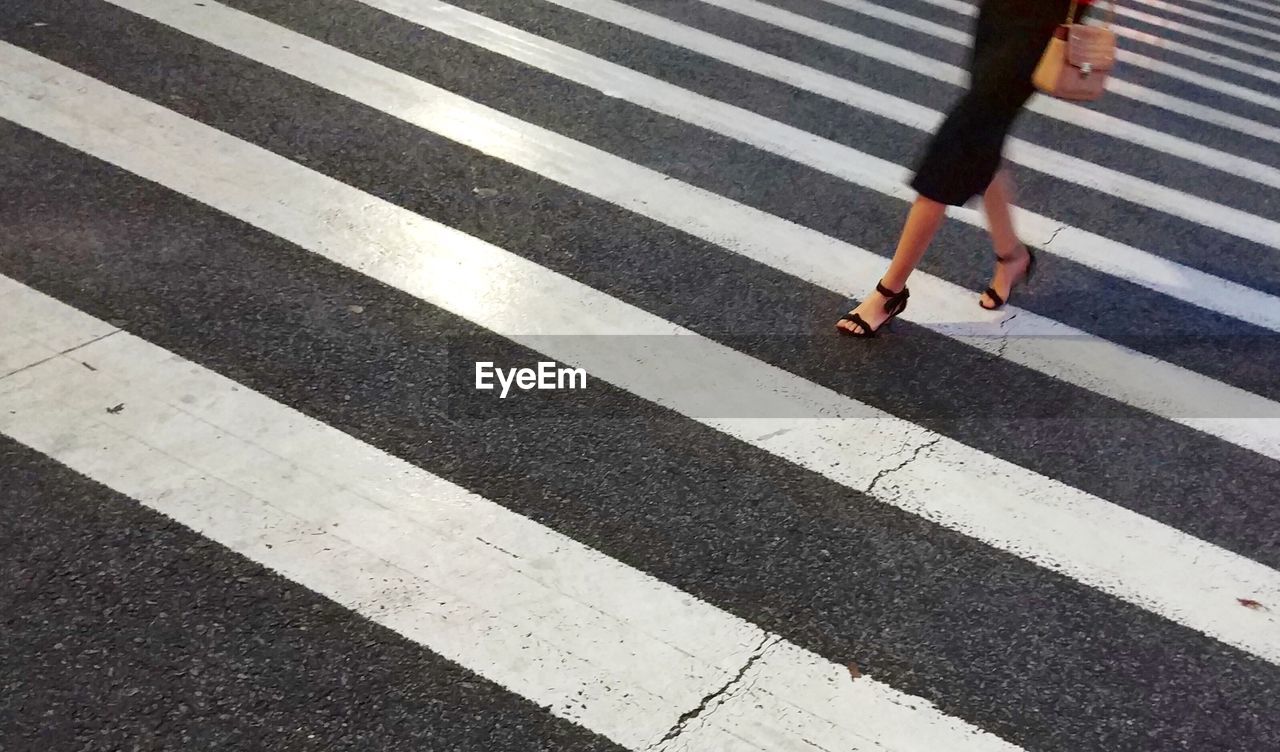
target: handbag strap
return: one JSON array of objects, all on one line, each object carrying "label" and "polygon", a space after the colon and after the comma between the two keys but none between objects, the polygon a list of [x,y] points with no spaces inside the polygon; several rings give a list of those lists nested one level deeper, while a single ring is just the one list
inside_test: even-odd
[{"label": "handbag strap", "polygon": [[[1109,7],[1105,23],[1105,28],[1110,28],[1114,22],[1117,0],[1110,0]],[[1070,25],[1075,23],[1075,18],[1078,5],[1078,0],[1071,0],[1068,13],[1066,17],[1066,24]]]}]

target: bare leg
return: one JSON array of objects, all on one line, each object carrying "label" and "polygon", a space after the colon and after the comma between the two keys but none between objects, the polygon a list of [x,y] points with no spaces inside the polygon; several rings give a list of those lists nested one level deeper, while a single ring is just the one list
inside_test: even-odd
[{"label": "bare leg", "polygon": [[1021,243],[1014,228],[1011,210],[1014,197],[1014,186],[1012,178],[1007,169],[1001,169],[996,174],[983,195],[983,207],[987,217],[989,230],[997,256],[1010,256],[1020,252]]},{"label": "bare leg", "polygon": [[[945,217],[946,205],[921,196],[916,199],[909,213],[894,256],[886,273],[881,280],[882,285],[893,291],[898,291],[905,287],[908,278],[923,256]],[[873,290],[854,310],[873,329],[877,329],[888,316],[884,309],[885,297]],[[837,323],[838,327],[856,333],[861,329],[855,324],[843,320]]]},{"label": "bare leg", "polygon": [[[998,292],[1006,301],[1013,285],[1026,273],[1029,257],[1025,247],[1018,237],[1013,224],[1012,211],[1014,188],[1012,177],[1006,169],[1000,169],[984,193],[983,204],[994,249],[997,257],[1008,261],[996,264],[994,276],[990,286]],[[985,307],[992,307],[995,302],[984,292],[980,302]]]}]

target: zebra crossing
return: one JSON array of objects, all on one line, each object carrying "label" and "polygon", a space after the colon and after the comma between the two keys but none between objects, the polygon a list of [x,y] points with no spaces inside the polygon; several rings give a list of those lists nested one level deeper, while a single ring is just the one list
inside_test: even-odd
[{"label": "zebra crossing", "polygon": [[[1009,150],[1023,188],[1020,232],[1045,252],[1043,284],[998,314],[975,305],[988,267],[980,213],[960,208],[913,280],[913,304],[891,337],[860,347],[827,335],[850,290],[879,272],[905,210],[910,161],[961,86],[969,4],[937,1],[433,0],[17,0],[0,26],[1,225],[0,421],[15,644],[2,664],[13,716],[0,731],[15,747],[244,746],[459,749],[824,750],[1266,749],[1280,745],[1280,380],[1276,90],[1268,8],[1255,2],[1122,3],[1126,68],[1108,100],[1090,108],[1036,99]],[[73,563],[102,557],[123,602],[174,602],[174,581],[233,568],[246,573],[180,606],[179,618],[233,633],[205,666],[201,640],[147,627],[170,612],[128,623],[110,606],[66,622]],[[476,361],[520,365],[550,358],[590,373],[589,389],[491,398],[470,383]],[[118,713],[86,732],[54,719],[76,712],[68,685],[154,693],[150,710]],[[376,667],[388,655],[452,679],[417,696],[401,669],[325,668],[349,653]],[[119,537],[122,507],[151,546],[57,551],[57,539]],[[401,710],[331,702],[355,684]],[[166,548],[175,537],[215,543],[187,562]],[[272,661],[255,652],[278,642],[308,660]],[[134,667],[115,674],[84,658],[103,651]],[[78,668],[41,663],[71,650]],[[325,638],[337,623],[361,638]]]}]

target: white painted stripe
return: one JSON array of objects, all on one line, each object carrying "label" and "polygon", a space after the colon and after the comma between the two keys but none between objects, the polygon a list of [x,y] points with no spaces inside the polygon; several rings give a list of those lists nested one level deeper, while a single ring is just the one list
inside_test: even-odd
[{"label": "white painted stripe", "polygon": [[[923,2],[946,8],[955,12],[970,15],[976,15],[977,11],[977,4],[978,0],[920,0]],[[1265,8],[1265,3],[1253,2],[1253,0],[1238,0],[1239,2],[1248,3],[1252,2],[1256,5],[1263,5]],[[1205,0],[1189,0],[1192,2],[1205,2]],[[1280,4],[1276,4],[1277,12],[1280,12]],[[1102,5],[1104,11],[1106,6]]]},{"label": "white painted stripe", "polygon": [[[858,84],[703,32],[611,0],[546,0],[757,73],[826,96],[850,106],[887,117],[919,130],[932,130],[942,118],[942,113]],[[1008,139],[1008,154],[1012,159],[1065,180],[1113,194],[1140,205],[1150,206],[1260,244],[1280,248],[1280,223],[1075,158],[1060,155],[1016,138]],[[1280,170],[1059,100],[1035,97],[1028,106],[1034,111],[1212,167],[1225,172],[1269,185],[1280,185]],[[1052,157],[1041,164],[1040,157]]]},{"label": "white painted stripe", "polygon": [[[1225,94],[1253,104],[1274,109],[1280,109],[1280,99],[1244,86],[1228,82],[1126,49],[1118,49],[1117,58],[1121,64],[1139,65],[1155,72]],[[1205,53],[1197,56],[1211,63],[1253,75],[1273,83],[1280,82],[1280,71],[1239,63],[1222,56]],[[1236,116],[1229,116],[1234,124],[1233,129],[1247,134],[1254,130],[1253,124],[1257,122]],[[1135,32],[1126,36],[1134,39],[1150,36]],[[1179,46],[1189,50],[1195,50],[1184,45],[1157,45],[1169,49]],[[1165,104],[1165,109],[1176,111],[1177,102]],[[1150,96],[1160,93],[1153,89]],[[1102,22],[1090,21],[1095,26]]]},{"label": "white painted stripe", "polygon": [[[1280,17],[1273,14],[1260,13],[1240,8],[1233,4],[1218,2],[1214,0],[1186,0],[1187,2],[1225,12],[1244,18],[1280,27]],[[1183,13],[1191,10],[1180,6],[1158,0],[1138,0],[1138,2],[1164,9],[1171,10],[1176,13]],[[1197,13],[1197,15],[1218,18],[1210,14]]]},{"label": "white painted stripe", "polygon": [[[853,680],[843,668],[575,541],[130,334],[118,333],[105,339],[83,338],[79,349],[0,380],[0,431],[476,672],[631,749],[805,750],[805,740],[831,750],[1015,752],[1018,748],[866,676]],[[58,350],[63,343],[40,336],[50,325],[78,333],[110,327],[26,287],[8,296],[19,303],[18,315],[0,319],[0,340],[25,340],[28,350]],[[750,661],[750,669],[684,733],[654,747],[703,698],[729,683]],[[123,404],[122,412],[109,416],[104,407]]]},{"label": "white painted stripe", "polygon": [[[71,319],[47,318],[28,308],[33,304],[29,296],[22,294],[26,287],[0,274],[0,309],[3,313],[0,323],[0,377],[6,376],[34,363],[55,357],[59,354],[115,332],[117,328],[86,318]],[[25,321],[25,326],[17,333],[11,332],[11,321]]]},{"label": "white painted stripe", "polygon": [[[437,0],[360,0],[370,6],[627,101],[738,140],[868,188],[906,200],[913,199],[903,167],[734,106],[701,95]],[[1032,212],[1020,211],[1022,229],[1051,242],[1055,253],[1193,304],[1280,332],[1280,299],[1162,259],[1145,252],[1062,224]],[[846,271],[842,264],[832,265],[820,282],[811,275],[806,278],[842,292]],[[982,227],[983,219],[978,212],[956,209],[952,214],[971,224]]]},{"label": "white painted stripe", "polygon": [[[1280,603],[1280,572],[1062,483],[991,456],[770,366],[468,235],[439,224],[228,135],[0,41],[0,116],[112,163],[545,354],[790,462],[1108,593],[1280,665],[1280,616],[1238,607],[1237,597]],[[491,119],[479,119],[440,100],[411,99],[418,108],[437,112],[486,139],[521,141],[520,133],[495,131]],[[1280,428],[1280,412],[1260,411],[1253,422],[1274,444]],[[671,180],[644,194],[655,202],[671,195]],[[1083,361],[1092,359],[1089,343],[1070,339]],[[1153,387],[1175,371],[1144,374]],[[604,161],[591,165],[596,172],[609,170]],[[554,161],[575,161],[556,153]]]},{"label": "white painted stripe", "polygon": [[[1172,21],[1126,7],[1124,0],[1117,7],[1119,15],[1126,15],[1161,28],[1183,33],[1272,60],[1280,60],[1280,54],[1260,47],[1239,42],[1231,38],[1201,30],[1196,27]],[[976,5],[964,0],[920,0],[964,15],[976,15]],[[1117,33],[1126,36],[1144,33],[1121,26],[1116,26]],[[1169,45],[1171,49],[1186,47],[1174,40],[1168,40],[1162,43]]]},{"label": "white painted stripe", "polygon": [[[1018,210],[1019,224],[1034,244],[1051,245],[1059,255],[1191,303],[1274,330],[1280,322],[1276,298],[1243,285],[1235,284],[1098,235],[1025,210]],[[671,26],[667,19],[620,8],[617,14],[601,15],[603,19],[758,73],[858,107],[878,92],[867,87],[729,42],[686,27]],[[793,143],[773,141],[774,146],[763,146],[772,139],[752,132],[763,128],[781,134],[786,127],[737,108],[736,116],[753,119],[754,129],[731,128],[691,116],[687,107],[663,106],[661,101],[645,101],[644,105],[702,125],[882,192],[908,200],[914,197],[904,185],[909,175],[901,166],[833,144],[797,129],[785,130],[800,139]],[[524,40],[549,47],[549,55],[535,55],[531,48],[522,56],[506,45],[503,52],[578,81],[589,81],[590,71],[575,75],[549,58],[572,54],[572,50],[532,36]],[[599,88],[609,94],[622,85],[626,70],[596,58],[580,58],[607,71],[615,82]],[[686,98],[702,109],[714,109],[712,101],[671,87],[663,93]],[[843,160],[808,161],[809,150],[820,147]],[[956,210],[953,216],[979,227],[984,221],[975,211]],[[922,128],[938,114],[918,106],[920,122],[913,127]],[[379,0],[380,8],[396,8],[407,17],[416,17],[410,8]],[[604,0],[589,5],[579,5],[576,9],[603,8]],[[644,95],[633,92],[627,95],[629,101],[642,102]],[[655,85],[647,76],[644,88]],[[504,33],[516,33],[515,29],[504,27]]]},{"label": "white painted stripe", "polygon": [[[1116,52],[1119,63],[1140,66],[1224,94],[1280,111],[1280,98],[1179,67],[1170,63],[1121,49]],[[856,13],[897,25],[904,28],[968,47],[972,44],[972,35],[968,32],[925,19],[866,0],[823,0],[828,3]],[[1145,89],[1144,97],[1157,98],[1164,102],[1159,106],[1178,112],[1188,101],[1151,89]],[[1255,121],[1240,118],[1235,121],[1241,130],[1252,131]],[[1117,83],[1124,80],[1116,75],[1111,81],[1111,91],[1125,93],[1124,84],[1117,89]],[[1202,111],[1195,109],[1187,114],[1194,117]],[[1208,108],[1211,113],[1219,113],[1216,109]],[[1196,104],[1197,109],[1204,106]]]},{"label": "white painted stripe", "polygon": [[1241,4],[1248,5],[1276,13],[1280,13],[1280,3],[1269,2],[1266,0],[1236,0]]},{"label": "white painted stripe", "polygon": [[[1223,28],[1280,43],[1280,31],[1267,28],[1256,23],[1249,23],[1235,20],[1218,15],[1206,13],[1161,0],[1138,0],[1139,3],[1151,8]],[[1129,9],[1122,1],[1117,8],[1117,15],[1124,16]],[[1278,20],[1260,15],[1257,19],[1267,24],[1276,24]],[[1163,18],[1161,22],[1168,23]]]},{"label": "white painted stripe", "polygon": [[[1159,36],[1113,24],[1112,28],[1119,37],[1130,39],[1153,46],[1244,73],[1273,82],[1280,82],[1280,71],[1242,61],[1192,46],[1176,40]],[[969,18],[977,15],[977,6],[962,0],[919,0],[924,2]]]},{"label": "white painted stripe", "polygon": [[[885,262],[882,257],[695,187],[520,120],[217,3],[208,2],[203,6],[168,6],[151,17],[451,139],[805,279],[837,289],[845,278],[875,279]],[[909,318],[971,345],[1064,380],[1264,454],[1280,460],[1280,426],[1251,420],[1255,416],[1280,415],[1280,404],[1025,311],[985,312],[976,306],[974,293],[942,280],[917,273],[911,282],[921,303],[913,307]],[[1206,404],[1231,420],[1206,422]],[[1057,237],[1076,240],[1070,228],[1058,228]]]},{"label": "white painted stripe", "polygon": [[[1142,31],[1112,26],[1118,36],[1158,48],[1162,52],[1172,52],[1228,69],[1246,74],[1273,83],[1280,82],[1280,70],[1237,60],[1231,57],[1198,48],[1176,40],[1159,37]],[[1139,54],[1130,50],[1127,54],[1132,56]]]},{"label": "white painted stripe", "polygon": [[[754,0],[700,0],[705,3],[766,23],[957,86],[966,86],[970,77],[965,69],[930,57]],[[1036,95],[1027,106],[1031,111],[1235,174],[1238,167],[1247,170],[1250,178],[1271,186],[1277,185],[1276,168],[1183,139],[1066,101]],[[1280,128],[1225,112],[1113,77],[1107,82],[1109,92],[1251,136],[1280,143]],[[595,6],[586,0],[547,0],[561,5]]]},{"label": "white painted stripe", "polygon": [[1280,52],[1238,40],[1228,36],[1204,30],[1192,25],[1182,23],[1127,7],[1122,0],[1117,10],[1118,15],[1125,16],[1170,32],[1178,33],[1204,40],[1245,53],[1273,61],[1280,61]]}]

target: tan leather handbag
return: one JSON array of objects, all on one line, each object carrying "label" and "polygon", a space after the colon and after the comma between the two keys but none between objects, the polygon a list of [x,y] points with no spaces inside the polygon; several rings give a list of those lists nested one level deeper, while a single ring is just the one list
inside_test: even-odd
[{"label": "tan leather handbag", "polygon": [[1072,0],[1065,23],[1060,25],[1045,51],[1033,75],[1033,84],[1042,92],[1058,98],[1077,101],[1090,101],[1098,99],[1104,91],[1109,72],[1114,66],[1116,51],[1116,38],[1111,28],[1115,13],[1115,1],[1111,2],[1108,15],[1104,25],[1100,27],[1074,23],[1077,1]]}]

